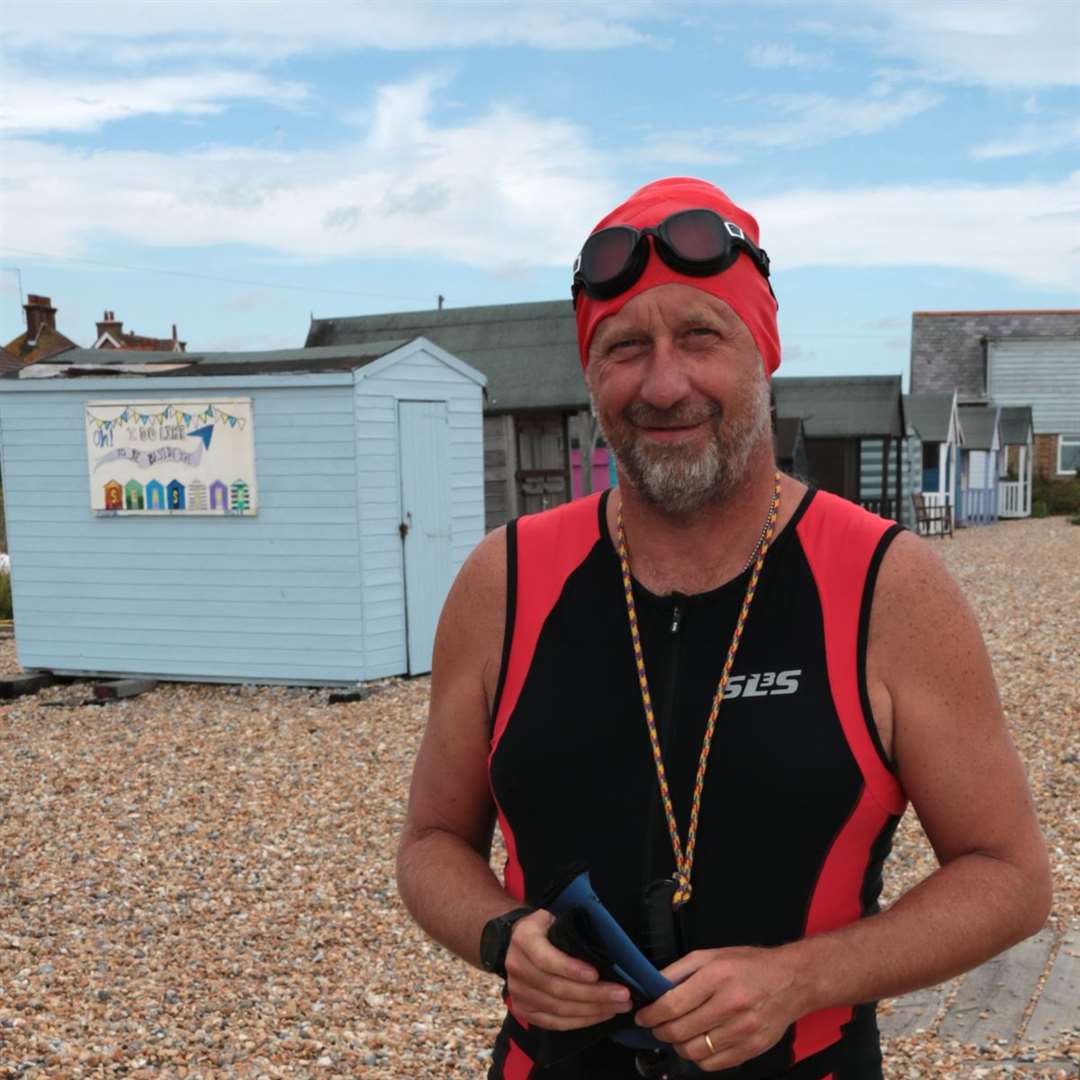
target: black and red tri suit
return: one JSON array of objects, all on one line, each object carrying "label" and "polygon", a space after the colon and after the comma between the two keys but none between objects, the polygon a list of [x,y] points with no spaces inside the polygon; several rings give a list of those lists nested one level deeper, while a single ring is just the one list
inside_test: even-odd
[{"label": "black and red tri suit", "polygon": [[[866,691],[865,658],[871,602],[879,563],[899,527],[829,493],[809,491],[768,553],[715,732],[702,800],[691,900],[678,914],[686,950],[742,945],[773,947],[844,925],[876,911],[883,864],[906,799],[877,736]],[[606,493],[517,520],[507,529],[508,575],[507,629],[494,711],[489,770],[506,849],[505,886],[515,899],[534,903],[569,862],[587,863],[597,895],[640,945],[642,897],[648,883],[672,875],[674,864],[642,707],[616,550],[605,522]],[[684,839],[704,727],[750,571],[706,594],[657,596],[635,583],[637,613],[661,746],[680,834]],[[829,1009],[798,1019],[774,1048],[724,1077],[859,1080],[880,1077],[880,1049],[873,1004]],[[534,1034],[512,1016],[512,1005],[493,1054],[492,1080],[561,1080],[565,1077],[633,1075],[633,1053],[604,1042],[603,1053],[627,1066],[538,1068],[530,1052]]]}]

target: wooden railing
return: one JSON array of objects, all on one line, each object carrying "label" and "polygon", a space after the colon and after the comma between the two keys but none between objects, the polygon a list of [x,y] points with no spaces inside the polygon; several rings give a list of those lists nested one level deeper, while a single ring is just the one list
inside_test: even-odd
[{"label": "wooden railing", "polygon": [[960,507],[961,512],[958,524],[971,525],[989,524],[998,520],[998,508],[997,487],[986,489],[970,489],[961,493]]},{"label": "wooden railing", "polygon": [[894,498],[859,498],[859,505],[873,513],[890,520],[897,520],[895,511],[896,509],[896,502]]},{"label": "wooden railing", "polygon": [[1029,517],[1031,513],[1031,485],[1025,481],[1004,481],[999,483],[999,498],[998,513],[1001,518],[1020,518]]}]

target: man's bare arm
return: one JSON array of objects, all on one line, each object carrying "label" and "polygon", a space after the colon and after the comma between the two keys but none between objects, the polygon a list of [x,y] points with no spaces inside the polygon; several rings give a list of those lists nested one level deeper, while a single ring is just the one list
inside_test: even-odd
[{"label": "man's bare arm", "polygon": [[[488,865],[494,814],[487,769],[491,708],[501,659],[506,601],[506,537],[502,530],[489,535],[467,560],[447,599],[436,636],[429,722],[416,760],[405,827],[399,845],[397,869],[399,891],[412,916],[432,937],[475,966],[480,966],[479,943],[486,921],[519,905],[502,887]],[[599,980],[596,969],[557,950],[546,938],[552,915],[539,910],[515,923],[506,960],[509,985],[519,1020],[548,1029],[571,1029],[591,1026],[632,1008],[626,988]]]},{"label": "man's bare arm", "polygon": [[429,720],[415,762],[408,809],[396,861],[399,891],[412,916],[433,938],[478,967],[481,928],[491,918],[516,906],[490,869],[488,861],[494,818],[486,765],[489,746],[490,699],[494,692],[501,654],[506,594],[506,532],[499,530],[488,535],[472,553],[451,588],[439,622],[434,649]]},{"label": "man's bare arm", "polygon": [[[1008,734],[989,661],[975,618],[958,587],[927,545],[907,533],[895,539],[882,564],[871,617],[869,677],[875,712],[884,709],[899,775],[938,857],[941,867],[881,915],[777,949],[704,950],[690,955],[666,970],[678,986],[638,1018],[710,1071],[729,1067],[770,1047],[794,1019],[823,1008],[869,1001],[933,984],[972,967],[1038,930],[1051,905],[1048,860],[1020,761]],[[710,1053],[703,1036],[706,1031],[719,1052]]]}]

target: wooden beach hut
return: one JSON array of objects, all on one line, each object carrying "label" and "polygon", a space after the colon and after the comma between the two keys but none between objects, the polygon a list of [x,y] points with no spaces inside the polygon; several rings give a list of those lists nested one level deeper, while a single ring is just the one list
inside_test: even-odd
[{"label": "wooden beach hut", "polygon": [[964,434],[964,444],[961,459],[960,495],[957,504],[956,522],[957,526],[990,524],[998,520],[998,482],[1000,443],[999,419],[1001,410],[994,404],[982,405],[959,405],[960,424]]},{"label": "wooden beach hut", "polygon": [[133,675],[182,680],[336,685],[429,670],[436,619],[453,576],[484,532],[482,374],[425,338],[351,346],[250,353],[120,354],[78,349],[0,379],[0,450],[3,455],[18,659],[24,668],[68,675]]}]

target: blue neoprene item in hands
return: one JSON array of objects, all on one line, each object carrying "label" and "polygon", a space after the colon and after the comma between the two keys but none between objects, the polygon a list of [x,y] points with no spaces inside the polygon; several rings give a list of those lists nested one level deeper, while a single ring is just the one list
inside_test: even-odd
[{"label": "blue neoprene item in hands", "polygon": [[[643,1005],[652,1003],[675,985],[664,977],[640,950],[604,906],[594,890],[587,870],[582,870],[546,906],[557,918],[575,916],[579,922],[583,916],[587,923],[591,946],[607,958],[614,980],[626,985],[637,1002]],[[623,1045],[639,1049],[664,1047],[647,1029],[628,1028],[611,1033],[611,1039]]]}]

